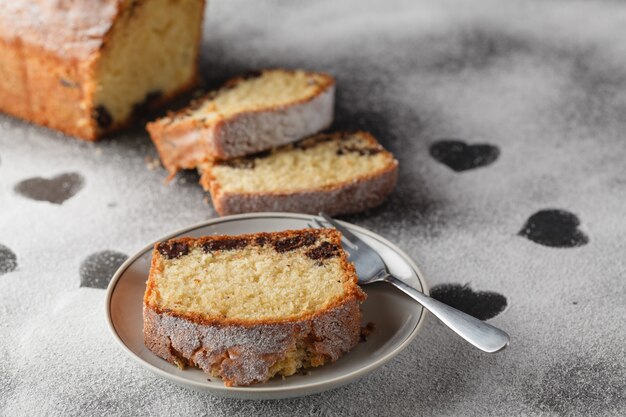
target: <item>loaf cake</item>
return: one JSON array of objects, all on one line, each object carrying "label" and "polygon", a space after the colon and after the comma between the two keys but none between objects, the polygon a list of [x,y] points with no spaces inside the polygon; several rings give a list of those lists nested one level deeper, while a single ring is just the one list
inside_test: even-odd
[{"label": "loaf cake", "polygon": [[18,0],[0,2],[0,111],[88,140],[94,140],[108,132],[126,125],[137,111],[158,104],[191,87],[197,78],[197,61],[204,4],[204,0]]},{"label": "loaf cake", "polygon": [[276,375],[288,376],[303,368],[319,366],[336,360],[359,342],[361,313],[360,304],[366,297],[358,286],[355,270],[342,249],[340,233],[333,229],[304,229],[291,231],[233,236],[217,236],[173,239],[155,244],[150,272],[144,299],[144,338],[146,346],[157,355],[180,367],[196,366],[213,376],[220,377],[227,386],[241,386],[266,381]]},{"label": "loaf cake", "polygon": [[258,152],[298,140],[327,128],[332,123],[334,102],[334,79],[329,75],[298,70],[284,70],[277,69],[254,72],[229,81],[221,88],[192,103],[188,108],[148,124],[147,128],[158,151],[163,164],[172,177],[179,169],[195,168],[206,159],[228,159]]},{"label": "loaf cake", "polygon": [[213,161],[203,164],[200,168],[202,174],[200,182],[205,190],[210,191],[215,209],[220,215],[264,211],[298,212],[316,214],[321,211],[332,215],[358,212],[379,205],[391,192],[396,184],[398,163],[393,156],[381,146],[371,134],[364,132],[339,132],[330,134],[320,134],[268,152],[225,161]]}]

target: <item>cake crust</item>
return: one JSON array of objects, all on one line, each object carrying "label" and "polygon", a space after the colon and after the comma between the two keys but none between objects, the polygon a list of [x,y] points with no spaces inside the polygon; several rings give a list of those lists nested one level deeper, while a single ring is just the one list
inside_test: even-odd
[{"label": "cake crust", "polygon": [[291,351],[298,347],[305,349],[311,353],[317,366],[334,361],[357,345],[360,339],[360,298],[351,297],[340,304],[323,312],[302,320],[250,325],[237,325],[203,324],[165,312],[159,312],[144,304],[144,340],[147,347],[158,356],[179,367],[196,366],[209,374],[221,377],[227,386],[241,386],[268,381],[271,367],[285,357]]},{"label": "cake crust", "polygon": [[[302,247],[313,248],[313,243],[302,243],[302,238],[329,236],[333,245],[341,246],[340,232],[330,229],[308,229],[307,231],[297,230],[274,233],[263,233],[235,236],[215,236],[200,238],[179,238],[155,244],[151,270],[144,298],[144,340],[147,347],[158,356],[179,367],[196,366],[210,374],[222,378],[227,386],[246,385],[266,381],[284,368],[286,361],[298,353],[306,352],[307,366],[317,366],[334,361],[358,344],[360,337],[360,304],[366,297],[357,284],[358,279],[354,268],[342,250],[333,255],[339,257],[342,271],[347,275],[346,290],[343,297],[314,312],[274,319],[247,319],[208,317],[198,314],[159,308],[153,301],[153,292],[158,290],[155,285],[155,276],[162,272],[162,258],[172,259],[184,256],[189,252],[191,247],[203,247],[208,244],[216,250],[230,250],[240,248],[245,244],[272,245],[278,251],[291,251]],[[286,247],[275,246],[289,242]]]},{"label": "cake crust", "polygon": [[[334,112],[335,79],[327,74],[316,74],[321,76],[323,81],[318,85],[314,93],[304,98],[282,105],[271,105],[261,109],[245,110],[229,116],[220,115],[217,119],[207,124],[203,120],[187,118],[173,122],[221,90],[232,88],[247,77],[237,77],[227,82],[220,90],[208,94],[205,98],[194,101],[189,107],[146,125],[164,166],[172,177],[181,169],[191,169],[208,160],[217,159],[228,159],[255,153],[292,142],[327,128],[331,125]],[[294,71],[280,70],[289,73]]]},{"label": "cake crust", "polygon": [[[134,13],[146,4],[148,0],[99,0],[96,4],[90,0],[55,1],[47,0],[29,1],[5,1],[0,12],[0,111],[40,125],[55,129],[84,140],[93,141],[108,133],[128,126],[134,117],[133,113],[124,119],[114,120],[94,101],[98,91],[98,82],[95,78],[100,59],[110,46],[110,39],[117,24],[124,17],[131,19]],[[174,89],[166,92],[156,99],[150,99],[148,91],[144,100],[133,104],[137,107],[150,108],[159,106],[179,94],[192,88],[197,82],[196,64],[189,78]],[[195,0],[203,10],[205,0]],[[194,42],[199,45],[200,32]],[[193,62],[197,62],[199,46]]]},{"label": "cake crust", "polygon": [[[316,214],[322,211],[332,215],[357,213],[377,206],[383,203],[395,188],[398,176],[398,162],[389,154],[393,161],[383,169],[352,181],[346,181],[327,187],[289,192],[263,192],[251,193],[225,192],[211,171],[210,166],[202,172],[200,183],[205,190],[210,192],[214,208],[222,216],[242,213],[270,211],[275,212],[290,212]],[[354,132],[360,135],[372,146],[380,146],[373,136],[369,132]],[[320,135],[334,139],[339,138],[347,133],[337,132],[332,134]]]}]

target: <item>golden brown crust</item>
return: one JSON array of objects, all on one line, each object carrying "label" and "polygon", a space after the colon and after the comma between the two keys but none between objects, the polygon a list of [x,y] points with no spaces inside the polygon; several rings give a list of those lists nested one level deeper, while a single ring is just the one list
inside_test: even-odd
[{"label": "golden brown crust", "polygon": [[[6,2],[0,12],[0,111],[65,133],[92,142],[107,133],[126,127],[132,120],[132,114],[128,119],[115,121],[111,126],[104,128],[98,126],[94,116],[95,109],[94,96],[96,87],[95,74],[96,65],[119,18],[124,13],[131,13],[133,8],[139,7],[143,0],[135,1],[107,0],[78,0],[62,1],[31,0]],[[193,78],[176,90],[169,93],[153,104],[155,106],[191,88],[197,80],[197,73],[195,68]]]},{"label": "golden brown crust", "polygon": [[[94,140],[96,136],[95,125],[92,121],[91,110],[80,104],[84,102],[84,89],[80,87],[86,83],[89,78],[89,69],[73,60],[65,60],[39,47],[23,43],[19,40],[12,41],[0,40],[0,78],[7,81],[0,81],[0,110],[7,113],[44,126],[50,127],[87,140]],[[90,123],[78,124],[81,119]],[[13,80],[20,80],[14,84]]]},{"label": "golden brown crust", "polygon": [[[232,136],[228,131],[241,129],[248,124],[250,119],[258,119],[268,118],[289,110],[305,106],[329,93],[334,94],[335,79],[330,75],[325,73],[314,73],[321,77],[322,81],[310,96],[297,100],[285,105],[274,105],[263,109],[249,110],[227,116],[220,115],[216,120],[206,123],[200,119],[183,118],[205,101],[226,89],[230,89],[246,79],[244,76],[234,78],[226,82],[220,89],[209,93],[203,97],[194,101],[186,108],[169,114],[165,117],[149,123],[145,126],[156,147],[164,166],[172,177],[181,169],[191,169],[196,167],[204,161],[215,159],[227,159],[271,148],[272,146],[261,146],[251,151],[246,149],[239,149],[236,144],[228,143],[227,136]],[[332,120],[322,122],[317,131],[327,128]],[[313,108],[310,112],[319,117],[317,109]],[[295,72],[292,70],[280,70],[287,72]],[[293,123],[299,122],[295,117]]]},{"label": "golden brown crust", "polygon": [[[396,186],[398,174],[398,163],[390,152],[384,150],[375,138],[370,133],[362,131],[352,132],[359,135],[373,147],[380,147],[381,151],[389,157],[390,163],[385,167],[360,178],[335,184],[329,187],[307,189],[291,192],[228,193],[222,190],[219,183],[211,171],[212,164],[206,164],[200,179],[200,183],[205,190],[210,192],[215,210],[222,216],[251,212],[276,211],[316,214],[322,211],[330,215],[355,213],[380,205],[388,196]],[[345,136],[348,132],[336,132],[328,134],[321,134],[304,140],[317,140],[325,138],[336,140]],[[287,145],[283,148],[293,148],[295,145]]]}]

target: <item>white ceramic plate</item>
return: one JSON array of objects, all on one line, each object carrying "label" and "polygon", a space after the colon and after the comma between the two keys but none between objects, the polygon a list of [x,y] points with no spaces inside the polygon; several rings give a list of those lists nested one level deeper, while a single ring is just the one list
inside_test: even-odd
[{"label": "white ceramic plate", "polygon": [[[363,315],[363,325],[372,321],[375,325],[374,332],[354,349],[334,363],[313,369],[308,375],[294,375],[284,379],[275,378],[265,383],[247,387],[225,387],[218,378],[210,378],[198,369],[181,370],[155,355],[144,346],[142,330],[142,300],[150,266],[153,242],[126,261],[115,274],[108,287],[106,301],[106,316],[111,331],[126,353],[142,365],[158,375],[184,386],[216,395],[244,399],[275,399],[308,395],[344,385],[361,377],[383,365],[404,349],[417,334],[427,313],[415,302],[397,290],[384,283],[374,284],[363,287],[369,298],[362,305]],[[237,234],[276,231],[305,228],[313,216],[287,213],[256,213],[214,219],[169,235],[158,240],[184,236],[194,237],[215,234]],[[343,223],[354,233],[371,245],[384,259],[391,273],[428,294],[427,287],[418,268],[405,253],[385,239],[376,234],[354,225]]]}]

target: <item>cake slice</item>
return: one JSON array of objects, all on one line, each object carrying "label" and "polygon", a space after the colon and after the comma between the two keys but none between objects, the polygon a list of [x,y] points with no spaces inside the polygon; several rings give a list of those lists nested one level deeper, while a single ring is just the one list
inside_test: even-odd
[{"label": "cake slice", "polygon": [[108,132],[126,126],[140,110],[158,105],[193,86],[197,79],[197,62],[205,0],[22,0],[12,1],[0,1],[0,111],[88,140],[95,140]]},{"label": "cake slice", "polygon": [[331,134],[321,134],[271,151],[232,160],[207,162],[201,166],[201,184],[205,190],[210,191],[215,209],[221,215],[250,212],[269,211],[297,212],[316,214],[321,211],[332,215],[358,212],[381,204],[394,188],[397,181],[397,171],[398,163],[390,152],[386,151],[371,134],[364,132],[340,132]]},{"label": "cake slice", "polygon": [[328,127],[333,120],[334,94],[334,79],[329,75],[298,70],[284,70],[276,69],[256,72],[228,81],[222,88],[191,104],[188,108],[148,124],[147,128],[165,167],[173,175],[180,169],[196,168],[198,164],[208,159],[229,159],[265,150],[301,139]]},{"label": "cake slice", "polygon": [[361,313],[360,304],[366,297],[358,286],[355,270],[341,247],[341,234],[333,229],[304,229],[291,231],[233,236],[216,236],[172,239],[155,245],[150,273],[144,299],[144,337],[146,346],[157,355],[178,366],[196,366],[213,376],[221,377],[227,386],[252,384],[266,381],[276,375],[290,376],[301,368],[316,367],[336,360],[359,342]]}]

